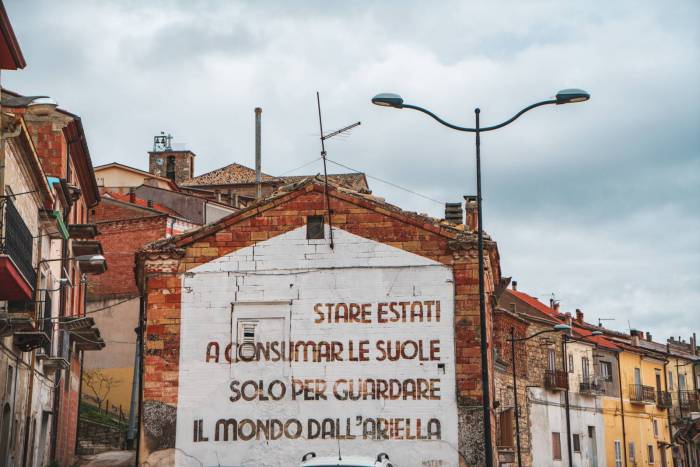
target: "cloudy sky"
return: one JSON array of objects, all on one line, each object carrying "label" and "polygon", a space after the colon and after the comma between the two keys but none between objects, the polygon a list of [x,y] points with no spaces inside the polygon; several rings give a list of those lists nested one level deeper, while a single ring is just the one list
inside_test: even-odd
[{"label": "cloudy sky", "polygon": [[254,106],[263,107],[263,170],[271,174],[319,172],[320,161],[295,172],[291,170],[319,157],[315,91],[321,92],[325,127],[332,130],[359,120],[363,124],[348,137],[333,139],[328,146],[330,159],[426,196],[420,197],[370,178],[374,193],[406,209],[441,216],[444,203],[475,192],[473,136],[446,129],[420,113],[373,107],[369,99],[378,92],[393,91],[457,124],[472,125],[474,107],[481,107],[483,125],[498,123],[528,104],[553,96],[559,88],[582,87],[594,96],[589,103],[536,109],[505,129],[484,135],[482,142],[485,228],[498,241],[504,273],[517,279],[521,289],[546,301],[554,294],[565,310],[583,309],[588,320],[615,318],[606,324],[621,331],[631,327],[652,332],[657,339],[700,331],[700,148],[700,2],[619,1],[422,2],[418,1],[353,2],[327,1],[103,1],[4,0],[29,66],[24,71],[3,73],[3,85],[20,93],[52,95],[63,107],[82,116],[95,165],[116,161],[146,169],[153,136],[162,130],[173,134],[176,142],[197,153],[197,174],[234,162],[254,164]]}]

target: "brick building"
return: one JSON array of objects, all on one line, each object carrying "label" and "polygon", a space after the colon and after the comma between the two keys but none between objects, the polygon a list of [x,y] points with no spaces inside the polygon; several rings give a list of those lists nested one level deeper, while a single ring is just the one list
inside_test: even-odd
[{"label": "brick building", "polygon": [[[368,195],[332,185],[330,191],[334,245],[331,249],[322,182],[310,178],[283,190],[234,215],[183,235],[151,244],[138,254],[137,279],[144,296],[144,357],[140,458],[141,465],[187,465],[191,461],[232,464],[265,462],[270,465],[294,465],[305,452],[336,453],[339,441],[345,454],[387,451],[396,462],[411,465],[417,460],[445,465],[480,465],[483,460],[476,235],[463,227],[408,213]],[[500,280],[498,252],[494,241],[487,240],[486,266],[488,294]]]}]

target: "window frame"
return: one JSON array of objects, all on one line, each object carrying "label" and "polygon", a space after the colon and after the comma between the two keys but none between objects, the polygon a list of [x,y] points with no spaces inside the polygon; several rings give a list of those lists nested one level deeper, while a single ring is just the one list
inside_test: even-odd
[{"label": "window frame", "polygon": [[622,467],[623,463],[623,460],[622,445],[620,440],[614,440],[614,457],[615,467]]},{"label": "window frame", "polygon": [[647,444],[647,456],[648,464],[653,465],[655,464],[655,455],[654,446],[651,444]]},{"label": "window frame", "polygon": [[552,444],[552,459],[555,461],[562,461],[562,454],[561,437],[560,432],[551,432]]},{"label": "window frame", "polygon": [[572,448],[574,453],[580,453],[581,451],[581,438],[579,434],[578,433],[574,433],[573,435],[572,433]]}]

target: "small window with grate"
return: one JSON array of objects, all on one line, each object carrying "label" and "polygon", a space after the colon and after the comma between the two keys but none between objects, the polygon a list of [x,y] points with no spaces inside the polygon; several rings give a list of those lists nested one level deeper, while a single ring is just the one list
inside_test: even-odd
[{"label": "small window with grate", "polygon": [[324,239],[324,216],[307,216],[307,226],[306,239]]}]

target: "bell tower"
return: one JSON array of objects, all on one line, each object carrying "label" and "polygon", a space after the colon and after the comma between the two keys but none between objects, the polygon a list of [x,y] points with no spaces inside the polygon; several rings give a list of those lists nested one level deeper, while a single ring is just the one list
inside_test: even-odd
[{"label": "bell tower", "polygon": [[194,161],[195,155],[192,151],[181,149],[174,150],[172,147],[172,135],[161,132],[161,134],[154,137],[153,150],[149,152],[149,172],[154,175],[168,178],[179,184],[184,181],[194,177]]}]

